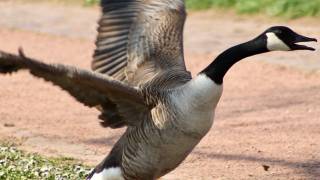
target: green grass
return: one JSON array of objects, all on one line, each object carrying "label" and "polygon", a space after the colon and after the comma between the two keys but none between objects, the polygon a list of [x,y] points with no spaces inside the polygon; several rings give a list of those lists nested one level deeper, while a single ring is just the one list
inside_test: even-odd
[{"label": "green grass", "polygon": [[87,5],[92,5],[100,3],[99,2],[99,0],[84,0],[84,4]]},{"label": "green grass", "polygon": [[78,163],[74,160],[70,158],[45,158],[39,155],[35,154],[30,154],[19,150],[13,146],[5,144],[1,144],[0,147],[0,179],[13,180],[19,180],[38,179],[44,180],[67,179],[83,179],[87,176],[91,169]]},{"label": "green grass", "polygon": [[[305,17],[320,17],[320,0],[185,0],[187,5],[188,9],[195,10],[201,10],[214,8],[223,9],[230,9],[235,11],[240,14],[264,14],[270,16],[283,17],[292,19],[296,18]],[[19,0],[24,2],[28,1],[43,2],[56,2],[66,4],[78,4],[87,6],[96,5],[99,3],[99,0]]]},{"label": "green grass", "polygon": [[249,14],[258,13],[266,14],[270,16],[279,16],[288,18],[311,17],[320,17],[320,0],[186,0],[187,7],[191,9],[197,10],[213,8],[225,8],[232,9],[239,13]]},{"label": "green grass", "polygon": [[[230,9],[234,10],[238,13],[243,14],[251,14],[256,13],[265,14],[271,16],[276,16],[288,18],[312,17],[320,17],[320,0],[186,0],[186,4],[189,9],[196,10],[200,10],[214,8]],[[80,1],[86,5],[90,5],[97,4],[100,0],[72,0],[75,1]]]}]

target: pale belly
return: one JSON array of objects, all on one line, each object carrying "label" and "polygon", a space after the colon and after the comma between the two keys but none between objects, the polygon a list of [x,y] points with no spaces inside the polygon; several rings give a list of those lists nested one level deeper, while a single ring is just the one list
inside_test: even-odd
[{"label": "pale belly", "polygon": [[161,140],[162,142],[161,148],[158,152],[160,153],[160,160],[158,165],[159,171],[159,177],[169,172],[177,167],[191,152],[195,147],[207,133],[210,129],[212,125],[213,121],[213,117],[214,115],[213,111],[206,112],[208,113],[201,112],[202,114],[200,115],[195,112],[191,115],[191,114],[182,121],[177,123],[175,128],[169,128],[163,131],[163,135]]},{"label": "pale belly", "polygon": [[181,163],[182,163],[195,147],[195,146],[200,142],[201,138],[196,137],[190,137],[183,135],[179,135],[173,138],[172,139],[176,142],[172,142],[162,146],[161,151],[161,160],[160,160],[158,165],[159,171],[158,177],[160,177],[166,174],[176,168]]}]

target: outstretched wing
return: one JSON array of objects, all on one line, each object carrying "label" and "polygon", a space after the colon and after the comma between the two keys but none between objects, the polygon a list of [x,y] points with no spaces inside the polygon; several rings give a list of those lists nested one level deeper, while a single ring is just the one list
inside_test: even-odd
[{"label": "outstretched wing", "polygon": [[[36,60],[25,57],[21,51],[19,56],[0,51],[0,73],[11,73],[19,70],[26,69],[30,71],[30,73],[37,77],[43,78],[44,80],[49,81],[65,90],[83,104],[90,107],[96,107],[98,106],[104,109],[111,109],[115,115],[120,117],[115,118],[113,123],[112,120],[105,120],[102,124],[105,126],[116,128],[125,125],[136,125],[139,121],[141,114],[147,113],[149,109],[145,103],[143,96],[140,90],[129,86],[110,77],[97,73],[59,64],[46,64]],[[106,113],[103,110],[102,113]]]},{"label": "outstretched wing", "polygon": [[186,71],[183,54],[183,45],[182,41],[183,35],[183,28],[186,16],[185,8],[183,0],[102,0],[101,3],[103,14],[99,22],[98,35],[96,43],[96,49],[94,53],[94,59],[92,63],[92,70],[109,75],[119,80],[134,85],[144,84],[154,78],[157,73],[172,69],[177,69],[176,74],[180,72],[184,75],[191,77],[189,73],[185,73]]}]

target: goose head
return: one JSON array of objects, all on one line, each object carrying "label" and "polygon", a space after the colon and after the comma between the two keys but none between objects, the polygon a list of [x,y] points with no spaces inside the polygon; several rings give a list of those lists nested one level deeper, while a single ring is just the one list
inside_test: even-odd
[{"label": "goose head", "polygon": [[310,38],[299,34],[295,32],[289,28],[284,26],[275,26],[266,30],[262,35],[262,37],[266,39],[266,46],[269,51],[283,51],[304,50],[309,50],[314,51],[315,49],[311,47],[305,45],[297,44],[300,43],[309,42],[313,41],[317,41],[318,40],[314,38]]},{"label": "goose head", "polygon": [[305,50],[309,50],[314,51],[315,49],[311,47],[304,45],[298,43],[301,43],[314,41],[318,41],[314,38],[310,38],[299,34],[295,32],[289,28],[284,26],[275,26],[269,28],[257,37],[249,41],[232,47],[228,49],[222,53],[207,67],[201,72],[206,75],[217,84],[222,84],[223,78],[227,72],[234,64],[243,59],[247,57],[272,51],[284,51]]}]

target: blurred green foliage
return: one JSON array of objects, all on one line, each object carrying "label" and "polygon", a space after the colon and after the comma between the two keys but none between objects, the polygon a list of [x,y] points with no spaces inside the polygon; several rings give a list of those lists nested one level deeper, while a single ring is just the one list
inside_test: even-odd
[{"label": "blurred green foliage", "polygon": [[[214,8],[221,9],[228,9],[233,10],[241,14],[252,14],[256,13],[265,14],[271,16],[276,16],[288,18],[292,19],[296,18],[305,17],[320,17],[320,0],[185,0],[187,8],[193,10],[202,10]],[[81,4],[87,6],[97,5],[101,0],[44,0],[46,1],[57,2],[69,4],[74,4],[72,3]],[[19,0],[22,1],[36,1],[43,2],[43,0]]]},{"label": "blurred green foliage", "polygon": [[[270,16],[279,16],[289,18],[296,18],[309,16],[312,17],[320,16],[320,0],[185,0],[188,8],[194,10],[200,10],[214,8],[232,9],[239,13],[251,14],[254,13],[261,13],[266,14]],[[97,4],[100,0],[84,0],[86,5],[90,5]]]},{"label": "blurred green foliage", "polygon": [[93,5],[99,3],[99,0],[84,0],[85,2],[84,1],[85,5]]},{"label": "blurred green foliage", "polygon": [[302,17],[309,16],[313,17],[320,16],[320,0],[186,0],[187,7],[194,10],[214,8],[228,8],[236,10],[236,12],[241,13],[263,13],[272,16],[280,16],[288,18],[297,18]]}]

